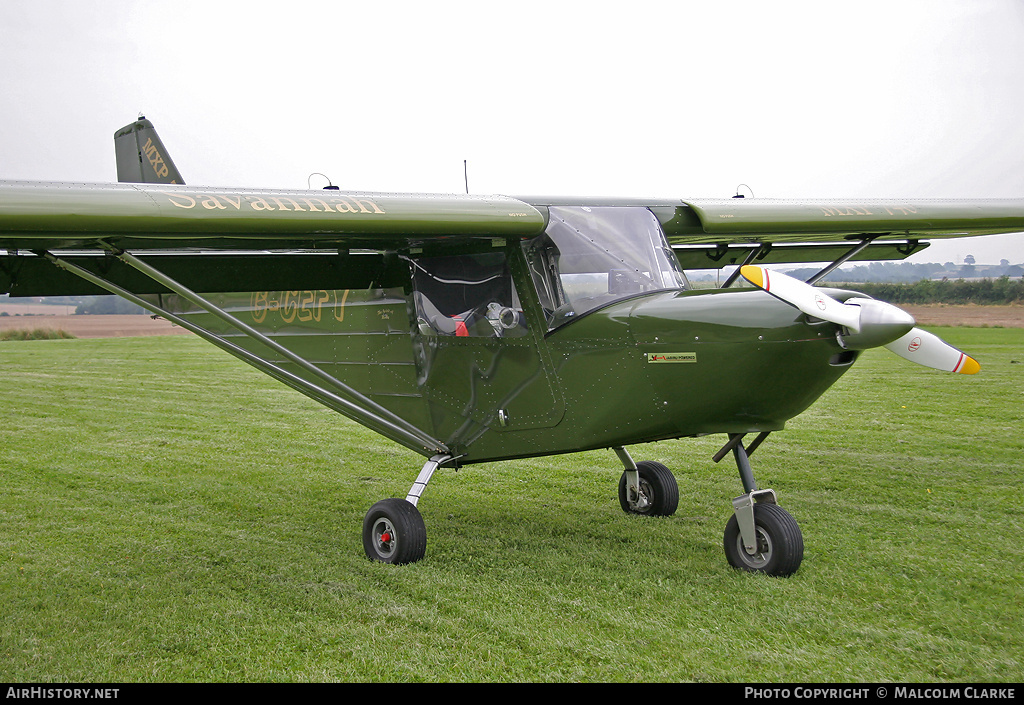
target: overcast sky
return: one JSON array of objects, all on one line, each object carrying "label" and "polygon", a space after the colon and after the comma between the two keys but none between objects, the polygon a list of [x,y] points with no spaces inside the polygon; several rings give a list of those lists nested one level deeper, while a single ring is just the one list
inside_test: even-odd
[{"label": "overcast sky", "polygon": [[[115,181],[112,134],[142,113],[153,121],[187,183],[198,185],[297,188],[324,186],[320,171],[345,190],[463,192],[463,159],[473,193],[688,197],[731,197],[742,182],[759,198],[862,197],[1024,197],[1024,3],[1019,0],[963,0],[652,2],[428,2],[262,1],[1,0],[0,21],[3,109],[0,113],[0,179]],[[981,263],[1024,262],[1024,235],[936,244],[913,261],[959,261],[970,253]]]}]

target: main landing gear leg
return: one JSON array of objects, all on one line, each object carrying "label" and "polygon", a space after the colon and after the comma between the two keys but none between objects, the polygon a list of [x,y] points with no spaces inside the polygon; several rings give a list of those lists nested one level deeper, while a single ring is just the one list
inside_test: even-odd
[{"label": "main landing gear leg", "polygon": [[774,490],[757,488],[748,457],[769,434],[764,431],[746,448],[742,445],[743,434],[732,434],[729,441],[713,459],[718,463],[731,449],[746,493],[733,499],[734,513],[727,524],[723,544],[728,561],[734,568],[781,577],[791,575],[800,567],[803,555],[803,543],[801,531],[792,516],[778,505]]},{"label": "main landing gear leg", "polygon": [[435,455],[426,462],[405,499],[395,498],[384,499],[374,504],[366,514],[363,524],[363,540],[364,550],[368,558],[385,563],[404,564],[418,561],[425,555],[426,543],[426,530],[422,517],[416,506],[421,495],[437,468],[452,459],[450,455]]},{"label": "main landing gear leg", "polygon": [[649,516],[670,516],[676,511],[678,503],[678,485],[672,473],[663,464],[651,461],[642,461],[636,464],[624,447],[613,448],[625,468],[619,483],[619,499],[621,508],[627,513]]}]

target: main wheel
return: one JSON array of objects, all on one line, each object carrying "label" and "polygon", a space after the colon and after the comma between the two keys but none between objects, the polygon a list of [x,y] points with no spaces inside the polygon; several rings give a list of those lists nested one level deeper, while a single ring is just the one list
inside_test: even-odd
[{"label": "main wheel", "polygon": [[803,543],[802,534],[796,522],[788,512],[775,504],[763,503],[754,505],[754,518],[757,537],[757,551],[751,556],[744,547],[735,513],[730,519],[724,532],[724,547],[728,562],[732,567],[752,572],[761,572],[772,576],[783,577],[790,575],[799,568],[803,557]]},{"label": "main wheel", "polygon": [[404,564],[418,561],[425,555],[426,543],[426,531],[422,517],[417,508],[405,499],[392,498],[379,501],[371,507],[364,518],[363,527],[363,544],[367,557],[373,560],[393,564]]},{"label": "main wheel", "polygon": [[620,479],[618,494],[621,508],[627,513],[649,516],[668,516],[674,514],[678,505],[678,485],[671,471],[663,464],[651,461],[643,461],[636,464],[639,475],[640,497],[636,498],[630,497],[626,486],[627,480],[625,471]]}]

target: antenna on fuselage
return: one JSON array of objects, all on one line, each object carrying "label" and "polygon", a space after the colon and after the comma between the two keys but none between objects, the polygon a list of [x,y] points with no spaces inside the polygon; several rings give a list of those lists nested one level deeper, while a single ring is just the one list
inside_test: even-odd
[{"label": "antenna on fuselage", "polygon": [[468,181],[468,160],[464,160],[464,172],[465,190],[467,195],[469,194]]},{"label": "antenna on fuselage", "polygon": [[739,192],[741,187],[746,187],[750,194],[753,199],[755,196],[752,190],[748,185],[744,184],[739,184],[736,188],[736,194],[731,198],[745,198],[745,196]]},{"label": "antenna on fuselage", "polygon": [[333,185],[330,179],[324,174],[319,172],[311,173],[307,179],[307,186],[311,191],[311,182],[312,176],[317,175],[321,176],[328,180],[328,185],[322,188],[325,190],[340,190],[338,186]]}]

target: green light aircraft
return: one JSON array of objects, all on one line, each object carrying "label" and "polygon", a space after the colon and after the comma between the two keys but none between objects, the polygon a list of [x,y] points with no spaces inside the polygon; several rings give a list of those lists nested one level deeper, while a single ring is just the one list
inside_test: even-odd
[{"label": "green light aircraft", "polygon": [[[883,346],[909,360],[950,372],[977,373],[978,362],[922,330],[900,309],[853,292],[813,286],[847,260],[903,259],[937,238],[1024,231],[1024,199],[959,201],[915,200],[800,201],[548,198],[464,195],[410,195],[319,190],[253,190],[186,186],[149,121],[142,118],[114,133],[119,184],[0,181],[0,291],[16,296],[115,293],[187,329],[277,380],[425,457],[425,462],[406,497],[385,499],[371,506],[363,523],[366,556],[387,563],[409,563],[425,556],[426,530],[417,503],[436,470],[481,462],[612,448],[624,468],[617,495],[625,513],[670,516],[677,508],[678,488],[671,470],[654,461],[634,461],[626,446],[711,434],[727,435],[715,462],[732,453],[743,485],[723,535],[726,558],[735,568],[783,576],[796,572],[803,558],[802,532],[771,490],[757,487],[749,457],[769,435],[806,409],[870,347]],[[694,290],[684,270],[734,267],[722,287]],[[766,264],[831,262],[806,283],[769,269]]]}]

